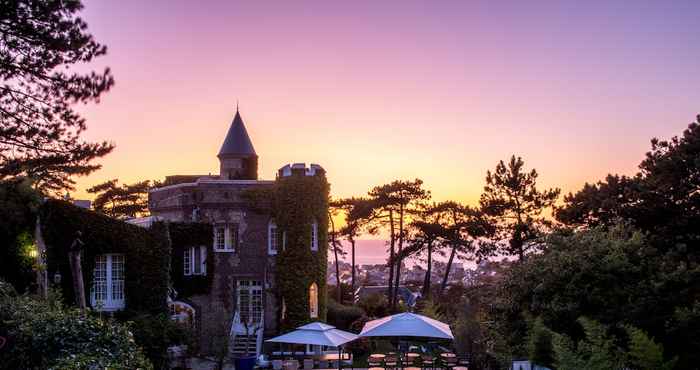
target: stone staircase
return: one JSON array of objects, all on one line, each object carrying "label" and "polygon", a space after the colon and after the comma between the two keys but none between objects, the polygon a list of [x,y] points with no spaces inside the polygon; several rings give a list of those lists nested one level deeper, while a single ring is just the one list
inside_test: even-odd
[{"label": "stone staircase", "polygon": [[232,358],[241,357],[246,353],[246,348],[248,348],[248,354],[252,356],[256,356],[257,336],[255,335],[238,334],[234,336],[232,345],[230,347],[230,354]]}]

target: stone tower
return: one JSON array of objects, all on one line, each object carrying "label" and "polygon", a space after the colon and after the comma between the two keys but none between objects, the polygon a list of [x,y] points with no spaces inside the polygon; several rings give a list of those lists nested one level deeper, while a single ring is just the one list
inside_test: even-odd
[{"label": "stone tower", "polygon": [[232,122],[225,139],[217,156],[220,161],[220,175],[221,179],[234,180],[257,180],[258,176],[258,158],[237,107],[235,116]]}]

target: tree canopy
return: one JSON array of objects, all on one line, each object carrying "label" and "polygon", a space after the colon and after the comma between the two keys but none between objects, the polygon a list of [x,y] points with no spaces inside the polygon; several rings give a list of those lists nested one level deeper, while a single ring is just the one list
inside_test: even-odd
[{"label": "tree canopy", "polygon": [[114,80],[109,68],[96,72],[82,72],[83,66],[106,53],[106,47],[97,42],[87,30],[87,25],[77,14],[83,8],[80,0],[49,1],[1,0],[0,8],[0,178],[29,177],[34,180],[34,186],[46,192],[54,192],[73,189],[73,176],[87,175],[101,167],[93,161],[113,151],[114,145],[105,141],[96,143],[83,141],[80,137],[87,127],[85,119],[75,110],[74,105],[99,101],[100,96],[114,85]]}]

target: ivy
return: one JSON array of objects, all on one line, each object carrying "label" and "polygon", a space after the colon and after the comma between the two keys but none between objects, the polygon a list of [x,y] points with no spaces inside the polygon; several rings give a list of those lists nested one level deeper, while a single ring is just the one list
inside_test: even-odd
[{"label": "ivy", "polygon": [[85,287],[88,303],[96,255],[108,253],[121,253],[125,255],[125,290],[127,306],[131,310],[155,313],[166,311],[169,276],[170,272],[170,245],[167,237],[168,225],[161,223],[156,223],[149,229],[138,227],[73,205],[62,200],[48,199],[40,209],[42,232],[47,248],[48,274],[50,282],[56,272],[61,272],[61,288],[67,301],[74,303],[75,299],[68,256],[68,251],[79,231],[84,245],[81,260]]},{"label": "ivy", "polygon": [[[286,233],[286,247],[278,252],[276,263],[276,280],[275,289],[280,302],[284,301],[286,308],[285,318],[279,323],[282,330],[298,327],[312,320],[309,316],[309,288],[314,281],[318,285],[319,320],[326,321],[326,290],[328,207],[329,184],[324,176],[308,176],[294,175],[277,179],[271,204],[273,216],[280,232]],[[311,243],[312,224],[315,220],[317,224],[318,251],[312,251],[310,247]]]},{"label": "ivy", "polygon": [[[206,294],[211,290],[215,268],[213,246],[213,226],[208,223],[169,223],[170,241],[172,248],[172,266],[171,277],[173,285],[178,294],[178,299],[186,298],[198,294]],[[207,251],[206,275],[196,275],[184,276],[184,252],[186,248],[205,246]]]}]

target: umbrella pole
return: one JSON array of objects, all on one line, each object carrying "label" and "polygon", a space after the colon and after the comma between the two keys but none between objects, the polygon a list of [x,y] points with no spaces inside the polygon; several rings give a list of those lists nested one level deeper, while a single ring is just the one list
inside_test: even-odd
[{"label": "umbrella pole", "polygon": [[338,370],[342,370],[342,346],[339,345],[338,348],[339,357],[338,362]]}]

